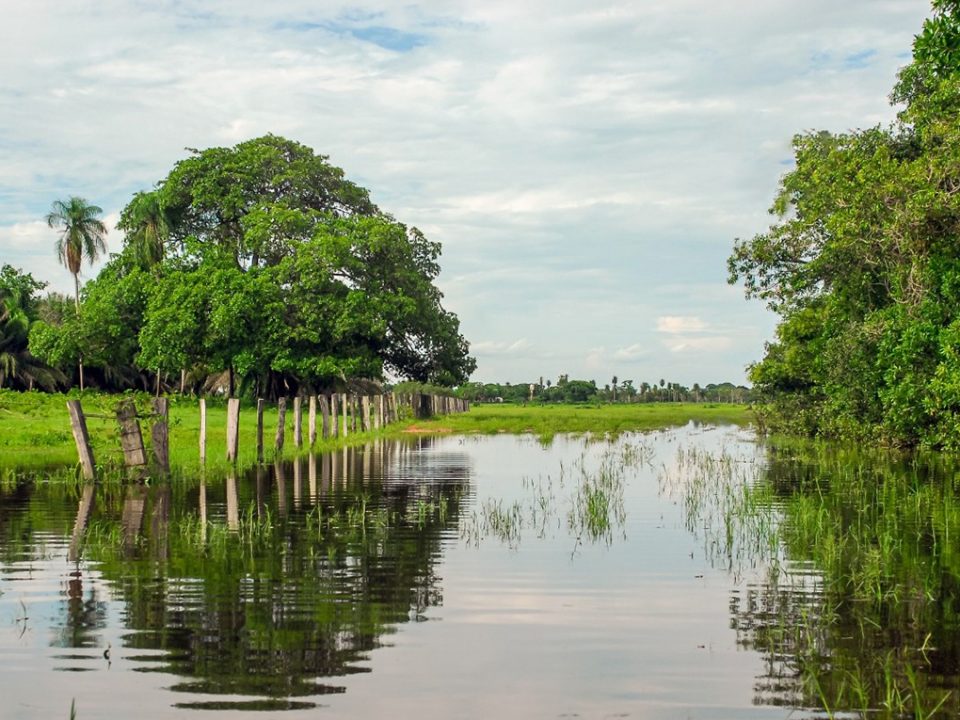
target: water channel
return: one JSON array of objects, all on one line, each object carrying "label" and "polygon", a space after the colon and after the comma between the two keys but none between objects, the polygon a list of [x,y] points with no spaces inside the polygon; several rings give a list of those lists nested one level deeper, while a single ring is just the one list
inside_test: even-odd
[{"label": "water channel", "polygon": [[[32,719],[75,718],[178,718],[255,712],[256,717],[585,718],[676,718],[955,717],[960,707],[958,608],[957,489],[951,469],[925,470],[915,461],[880,470],[863,458],[844,480],[850,458],[772,447],[741,427],[690,427],[607,439],[559,436],[547,445],[527,436],[408,438],[258,467],[231,476],[187,477],[143,484],[107,480],[92,489],[62,473],[4,471],[0,478],[0,717]],[[855,497],[844,482],[876,495]]]}]

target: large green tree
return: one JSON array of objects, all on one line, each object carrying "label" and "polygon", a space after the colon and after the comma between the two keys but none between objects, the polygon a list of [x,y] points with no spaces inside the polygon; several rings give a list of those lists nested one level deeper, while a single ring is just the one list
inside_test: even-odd
[{"label": "large green tree", "polygon": [[152,191],[138,194],[122,212],[119,227],[126,232],[125,248],[85,290],[84,314],[75,321],[42,325],[35,333],[37,345],[49,357],[63,362],[77,346],[101,348],[96,361],[122,367],[128,362],[145,371],[173,373],[189,367],[202,374],[229,371],[231,377],[268,394],[287,394],[300,388],[321,389],[360,378],[375,379],[389,375],[446,385],[462,384],[476,366],[455,316],[442,306],[442,295],[434,283],[439,273],[440,245],[378,209],[366,190],[345,179],[344,172],[299,143],[270,135],[234,146],[197,151],[177,165]]},{"label": "large green tree", "polygon": [[784,176],[771,211],[777,219],[767,232],[737,243],[728,262],[731,282],[743,282],[748,296],[761,298],[781,317],[776,340],[768,345],[764,359],[752,367],[750,376],[767,401],[768,419],[775,425],[801,432],[873,438],[892,443],[960,447],[960,185],[960,2],[940,0],[914,42],[913,62],[902,70],[891,98],[903,106],[894,125],[840,134],[812,132],[794,137],[795,168]]}]

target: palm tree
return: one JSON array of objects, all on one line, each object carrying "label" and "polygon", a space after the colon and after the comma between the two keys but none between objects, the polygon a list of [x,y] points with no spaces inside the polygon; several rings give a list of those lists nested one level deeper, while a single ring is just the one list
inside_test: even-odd
[{"label": "palm tree", "polygon": [[[48,227],[62,231],[55,247],[59,259],[75,277],[75,302],[78,316],[80,312],[79,293],[79,273],[84,256],[92,264],[106,249],[104,237],[108,230],[99,217],[103,211],[99,206],[89,204],[82,198],[73,195],[68,201],[55,200],[46,218]],[[83,363],[82,355],[79,359],[79,371],[80,389],[83,390]]]},{"label": "palm tree", "polygon": [[145,267],[151,267],[161,262],[164,257],[166,243],[169,237],[172,224],[170,217],[161,203],[157,192],[138,192],[124,211],[117,226],[127,233],[126,243],[133,248],[135,257]]}]

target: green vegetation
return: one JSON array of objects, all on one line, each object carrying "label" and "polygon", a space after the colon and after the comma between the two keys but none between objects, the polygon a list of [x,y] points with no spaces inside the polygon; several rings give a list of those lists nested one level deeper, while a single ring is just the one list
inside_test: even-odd
[{"label": "green vegetation", "polygon": [[33,356],[28,347],[28,335],[31,323],[37,318],[38,308],[35,294],[45,286],[29,274],[20,272],[9,265],[4,265],[0,270],[0,388],[7,386],[22,389],[31,389],[35,386],[51,390],[66,379],[62,373],[48,366]]},{"label": "green vegetation", "polygon": [[469,413],[452,415],[425,421],[419,421],[413,426],[417,431],[493,434],[497,433],[534,434],[547,441],[557,434],[570,433],[588,433],[614,436],[624,432],[651,430],[685,425],[690,422],[748,424],[752,419],[752,413],[746,406],[738,405],[703,403],[686,403],[595,405],[512,405],[498,404],[473,405]]},{"label": "green vegetation", "polygon": [[725,453],[714,454],[681,448],[675,467],[661,482],[682,500],[689,529],[701,536],[713,563],[739,575],[759,566],[769,568],[764,582],[748,586],[730,605],[740,644],[764,654],[767,671],[757,684],[764,703],[825,709],[830,717],[852,712],[876,717],[956,717],[960,709],[960,694],[956,693],[960,621],[956,599],[960,581],[960,554],[954,540],[960,532],[960,476],[955,458],[931,453],[904,453],[825,444],[775,440],[766,450],[764,462],[748,462]]},{"label": "green vegetation", "polygon": [[895,124],[846,133],[810,132],[794,137],[795,168],[784,176],[771,211],[778,219],[767,232],[737,243],[729,261],[730,281],[744,281],[747,296],[759,298],[782,317],[775,342],[768,345],[764,359],[752,367],[751,379],[764,398],[770,426],[792,432],[871,439],[893,444],[960,448],[960,198],[960,66],[960,1],[934,0],[933,14],[914,41],[912,62],[902,69],[891,99],[902,107]]},{"label": "green vegetation", "polygon": [[[38,358],[64,373],[87,369],[90,384],[105,389],[151,389],[159,386],[200,388],[206,379],[225,373],[229,395],[239,386],[264,397],[341,387],[354,378],[380,380],[386,373],[447,386],[465,381],[475,367],[456,317],[441,306],[442,295],[433,283],[439,272],[440,246],[373,205],[366,190],[345,179],[343,171],[301,144],[270,135],[227,148],[211,148],[180,161],[152,192],[138,193],[123,211],[117,227],[125,233],[124,247],[78,295],[75,312],[65,312],[59,297],[49,299],[50,312],[30,316],[29,350]],[[103,247],[103,227],[96,218],[98,208],[74,198],[56,203],[47,221],[64,230],[56,251],[76,276],[82,255],[92,259]]]},{"label": "green vegetation", "polygon": [[643,382],[636,388],[632,380],[619,380],[615,375],[610,383],[599,389],[595,381],[570,379],[568,375],[561,375],[555,383],[541,377],[537,382],[515,384],[470,382],[457,388],[457,395],[472,401],[495,402],[501,401],[519,403],[527,402],[567,404],[608,402],[615,403],[704,402],[731,402],[746,403],[752,401],[752,391],[748,388],[727,383],[701,385],[696,383],[689,387],[662,379],[657,383]]}]

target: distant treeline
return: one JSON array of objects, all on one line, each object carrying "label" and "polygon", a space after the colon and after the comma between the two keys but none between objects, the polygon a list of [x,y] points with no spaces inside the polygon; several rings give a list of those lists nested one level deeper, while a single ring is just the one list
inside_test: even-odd
[{"label": "distant treeline", "polygon": [[595,381],[570,379],[566,374],[562,376],[555,382],[541,378],[529,383],[467,383],[458,388],[457,395],[473,402],[602,403],[687,402],[713,402],[748,403],[752,401],[752,389],[727,383],[701,385],[695,382],[692,387],[663,380],[651,383],[641,382],[638,387],[632,380],[619,380],[615,376],[609,384],[599,388]]}]

